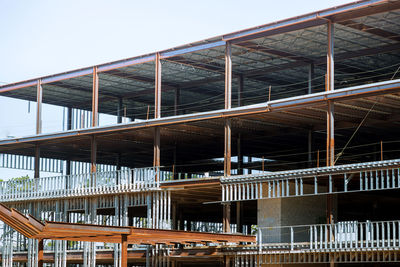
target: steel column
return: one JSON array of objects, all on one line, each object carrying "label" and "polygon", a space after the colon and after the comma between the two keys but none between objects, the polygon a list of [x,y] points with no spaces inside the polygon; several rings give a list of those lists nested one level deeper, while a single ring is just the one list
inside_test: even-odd
[{"label": "steel column", "polygon": [[231,107],[232,81],[232,69],[231,50],[231,45],[228,41],[226,44],[225,53],[225,109],[230,109]]},{"label": "steel column", "polygon": [[92,99],[92,127],[94,127],[98,126],[98,105],[99,87],[99,79],[97,69],[97,67],[93,67],[93,80]]},{"label": "steel column", "polygon": [[243,162],[242,145],[242,137],[240,133],[238,134],[237,143],[237,158],[238,156],[237,163],[237,170],[238,170],[237,174],[239,175],[243,174]]},{"label": "steel column", "polygon": [[[227,41],[225,51],[225,109],[231,109],[231,102],[232,80],[232,72],[231,49],[231,44]],[[225,142],[224,147],[224,176],[231,176],[231,123],[230,119],[226,119],[224,129],[224,138]]]},{"label": "steel column", "polygon": [[178,113],[178,108],[180,104],[180,90],[181,90],[178,86],[176,89],[175,87],[175,91],[174,106],[174,116],[177,116],[179,112]]},{"label": "steel column", "polygon": [[44,261],[44,241],[45,240],[41,239],[39,240],[38,241],[38,256],[37,254],[38,267],[43,267]]},{"label": "steel column", "polygon": [[160,118],[161,116],[161,88],[162,82],[161,84],[162,79],[161,74],[162,68],[161,64],[160,55],[159,53],[156,54],[155,67],[155,104],[154,117],[156,118]]},{"label": "steel column", "polygon": [[117,123],[122,123],[122,117],[123,103],[123,99],[120,97],[118,100],[117,118]]},{"label": "steel column", "polygon": [[326,85],[326,90],[329,91],[334,90],[334,24],[330,21],[328,21],[327,28],[328,41],[327,62],[327,66]]},{"label": "steel column", "polygon": [[97,153],[97,140],[96,136],[92,136],[91,139],[91,169],[91,173],[95,173],[96,171]]},{"label": "steel column", "polygon": [[224,233],[228,233],[231,232],[230,222],[231,220],[231,204],[229,203],[224,203],[223,206],[223,231]]},{"label": "steel column", "polygon": [[36,121],[36,134],[41,134],[42,132],[42,99],[43,93],[41,80],[39,79],[37,82],[37,102]]},{"label": "steel column", "polygon": [[153,166],[155,167],[159,167],[160,165],[160,128],[158,127],[157,126],[154,130],[154,153]]},{"label": "steel column", "polygon": [[224,176],[230,176],[231,174],[231,120],[229,119],[225,119],[224,134]]},{"label": "steel column", "polygon": [[312,154],[313,144],[312,146],[313,142],[313,131],[310,129],[308,132],[308,159],[307,157],[308,163],[308,167],[311,168],[312,166]]},{"label": "steel column", "polygon": [[128,265],[128,253],[127,249],[128,249],[127,235],[122,235],[121,246],[121,267],[127,267]]},{"label": "steel column", "polygon": [[34,176],[35,178],[39,178],[40,176],[40,145],[35,145],[35,152],[34,169]]},{"label": "steel column", "polygon": [[308,94],[314,93],[313,92],[313,87],[314,71],[314,63],[311,63],[309,67],[308,82]]},{"label": "steel column", "polygon": [[[327,100],[327,132],[326,155],[326,166],[332,166],[335,164],[334,139],[334,102]],[[332,21],[328,21],[327,28],[328,43],[327,60],[326,86],[326,91],[334,91],[334,26]],[[333,224],[333,214],[332,210],[333,202],[333,198],[331,194],[327,194],[327,201],[326,214],[327,224]],[[330,266],[334,266],[334,261],[330,261]]]},{"label": "steel column", "polygon": [[244,80],[243,75],[239,75],[238,78],[238,89],[237,100],[237,104],[238,106],[242,106],[243,102],[242,104],[242,96],[244,84]]}]

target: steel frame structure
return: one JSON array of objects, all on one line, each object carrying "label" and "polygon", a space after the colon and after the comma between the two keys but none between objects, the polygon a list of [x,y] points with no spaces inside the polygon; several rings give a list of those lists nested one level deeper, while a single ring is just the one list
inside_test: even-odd
[{"label": "steel frame structure", "polygon": [[[400,2],[388,0],[364,0],[337,7],[228,34],[167,50],[36,79],[0,86],[0,95],[36,102],[36,122],[34,135],[0,140],[0,167],[34,170],[34,177],[0,182],[0,201],[12,207],[11,214],[38,224],[42,223],[18,213],[13,208],[42,220],[79,228],[79,224],[93,224],[104,230],[116,227],[127,229],[152,228],[155,234],[164,229],[221,233],[246,233],[256,235],[258,244],[230,244],[225,240],[218,246],[213,240],[180,241],[179,232],[174,232],[179,243],[157,236],[128,248],[129,236],[121,235],[116,243],[102,239],[72,239],[70,243],[53,233],[38,241],[27,239],[9,227],[19,228],[14,219],[4,216],[2,266],[42,266],[46,263],[64,267],[68,264],[126,266],[127,262],[149,266],[186,266],[192,262],[213,265],[217,261],[227,266],[260,266],[266,264],[319,263],[349,263],[400,262],[399,218],[368,221],[336,221],[334,215],[334,198],[339,195],[397,192],[400,188],[399,155],[395,148],[388,151],[390,160],[384,160],[381,138],[380,159],[370,157],[362,148],[359,156],[341,158],[350,141],[364,123],[373,128],[361,136],[368,141],[375,140],[367,135],[379,131],[391,142],[398,133],[393,125],[399,123],[397,113],[400,109],[400,80],[396,79],[400,45]],[[326,195],[326,213],[322,224],[262,226],[257,222],[261,211],[256,211],[262,201],[313,198]],[[43,132],[43,104],[53,104],[67,107],[66,132]],[[117,124],[101,125],[100,113],[116,116]],[[273,229],[279,232],[280,243],[268,242],[263,237]],[[42,171],[60,172],[66,166],[65,174],[52,177],[39,177]],[[289,152],[281,161],[274,154],[284,144]],[[305,134],[307,143],[304,147],[292,139]],[[297,237],[296,229],[303,227],[308,235]],[[306,154],[307,161],[294,162],[299,154]],[[323,148],[312,154],[317,142],[323,143]],[[290,156],[291,145],[298,150]],[[244,215],[253,209],[256,216]],[[273,152],[264,154],[263,148]]]}]

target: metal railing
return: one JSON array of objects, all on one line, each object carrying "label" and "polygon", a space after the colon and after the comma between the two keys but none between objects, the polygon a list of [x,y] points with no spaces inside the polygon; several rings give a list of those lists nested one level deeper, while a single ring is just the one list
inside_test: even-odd
[{"label": "metal railing", "polygon": [[345,222],[340,222],[333,224],[322,224],[275,227],[259,227],[257,237],[260,250],[277,249],[323,251],[330,250],[353,249],[377,249],[400,248],[400,221],[378,221],[374,222],[368,221],[364,222],[350,221]]},{"label": "metal railing", "polygon": [[116,193],[130,191],[139,191],[153,189],[159,187],[159,181],[155,177],[161,173],[157,168],[149,167],[151,168],[141,168],[116,171],[91,173],[38,178],[30,178],[14,179],[0,182],[0,201],[10,201],[21,200],[75,196],[101,194]]}]

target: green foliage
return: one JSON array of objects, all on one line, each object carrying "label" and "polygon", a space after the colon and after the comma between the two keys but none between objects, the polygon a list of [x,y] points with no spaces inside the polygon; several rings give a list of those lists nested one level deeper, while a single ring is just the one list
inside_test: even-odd
[{"label": "green foliage", "polygon": [[24,176],[12,178],[11,179],[7,181],[7,186],[8,190],[12,191],[23,192],[29,191],[34,189],[34,181],[30,179],[28,175]]}]

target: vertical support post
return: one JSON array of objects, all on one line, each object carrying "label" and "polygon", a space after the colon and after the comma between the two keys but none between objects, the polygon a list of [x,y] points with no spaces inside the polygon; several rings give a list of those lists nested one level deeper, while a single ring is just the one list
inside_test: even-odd
[{"label": "vertical support post", "polygon": [[41,134],[42,132],[42,95],[43,97],[42,83],[40,79],[37,82],[37,103],[36,122],[36,134]]},{"label": "vertical support post", "polygon": [[238,134],[237,143],[237,154],[238,160],[237,165],[238,175],[244,174],[243,173],[243,162],[242,145],[242,138],[240,133]]},{"label": "vertical support post", "polygon": [[127,235],[123,234],[121,240],[121,267],[127,267],[128,265],[128,250]]},{"label": "vertical support post", "polygon": [[232,100],[231,102],[232,84],[232,69],[231,50],[231,43],[227,42],[226,44],[225,53],[225,109],[230,109]]},{"label": "vertical support post", "polygon": [[92,99],[92,127],[94,127],[98,126],[98,105],[99,87],[99,79],[97,69],[97,67],[93,67],[93,80]]},{"label": "vertical support post", "polygon": [[174,116],[177,116],[178,114],[178,108],[180,104],[180,89],[181,91],[180,87],[176,87],[178,88],[175,88],[175,92],[174,105]]},{"label": "vertical support post", "polygon": [[327,62],[327,67],[326,86],[326,91],[329,91],[334,90],[334,25],[332,21],[328,21],[327,28],[328,41]]},{"label": "vertical support post", "polygon": [[223,232],[226,233],[230,233],[231,231],[230,223],[231,219],[231,203],[224,203],[223,206]]},{"label": "vertical support post", "polygon": [[161,117],[161,84],[162,86],[161,80],[162,82],[161,73],[161,65],[160,54],[158,53],[156,54],[155,67],[155,106],[154,115],[156,119]]},{"label": "vertical support post", "polygon": [[[159,167],[160,165],[160,128],[158,127],[157,126],[154,130],[154,151],[153,166],[155,167]],[[156,178],[158,182],[158,174],[156,177]]]},{"label": "vertical support post", "polygon": [[308,80],[308,94],[311,94],[313,91],[313,87],[314,71],[314,63],[311,63],[309,67]]},{"label": "vertical support post", "polygon": [[38,253],[37,257],[38,263],[38,267],[43,267],[44,261],[44,241],[45,240],[42,239],[38,240]]},{"label": "vertical support post", "polygon": [[312,148],[313,134],[311,133],[313,133],[311,129],[308,132],[308,159],[307,157],[308,163],[308,167],[311,168],[312,166],[312,150],[313,146]]},{"label": "vertical support post", "polygon": [[230,176],[231,174],[231,120],[229,119],[225,119],[224,134],[224,151],[224,176]]},{"label": "vertical support post", "polygon": [[123,106],[123,99],[120,97],[118,100],[117,118],[117,123],[122,123]]},{"label": "vertical support post", "polygon": [[34,176],[35,178],[39,178],[40,176],[40,145],[38,144],[36,145],[35,146],[35,153],[34,170]]},{"label": "vertical support post", "polygon": [[[334,103],[331,101],[327,101],[327,134],[326,155],[326,159],[327,166],[333,166],[335,163],[334,138]],[[327,28],[328,41],[327,62],[326,85],[326,91],[334,91],[334,26],[332,21],[328,21]],[[327,224],[333,224],[333,211],[332,213],[333,199],[332,194],[327,194],[327,205],[326,210]],[[334,259],[333,256],[330,260],[330,266],[335,266]],[[332,235],[330,238],[334,238]]]},{"label": "vertical support post", "polygon": [[[72,109],[73,108],[69,107],[67,109],[67,130],[71,130],[72,128]],[[71,173],[71,162],[70,160],[66,160],[66,175],[70,175]]]},{"label": "vertical support post", "polygon": [[237,202],[236,203],[236,216],[237,232],[242,233],[243,223],[243,214],[242,210],[243,206],[243,202],[239,201]]},{"label": "vertical support post", "polygon": [[243,102],[242,104],[242,95],[243,91],[244,81],[243,75],[239,75],[238,78],[238,90],[237,99],[238,107],[242,106]]},{"label": "vertical support post", "polygon": [[96,171],[97,153],[97,140],[96,136],[92,136],[91,139],[91,169],[91,173],[95,173]]},{"label": "vertical support post", "polygon": [[[225,51],[225,109],[231,109],[231,102],[232,80],[232,72],[231,49],[231,44],[227,41]],[[225,140],[224,149],[225,149],[224,154],[224,176],[231,176],[231,123],[230,119],[226,119],[224,129],[224,142]]]}]

